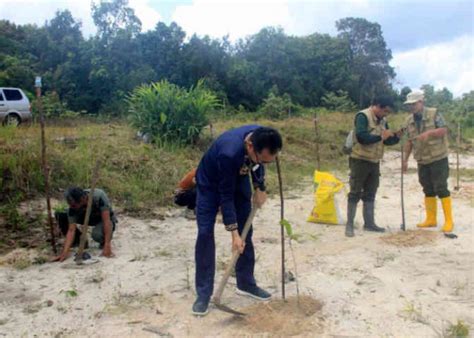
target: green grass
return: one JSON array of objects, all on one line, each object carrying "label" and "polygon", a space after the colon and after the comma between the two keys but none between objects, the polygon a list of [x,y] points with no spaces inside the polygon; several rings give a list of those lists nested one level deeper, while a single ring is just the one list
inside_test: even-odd
[{"label": "green grass", "polygon": [[[108,122],[79,118],[72,123],[51,123],[46,130],[48,160],[51,171],[51,190],[54,197],[62,199],[62,192],[70,186],[88,187],[91,181],[91,173],[96,161],[100,159],[101,163],[98,187],[103,188],[117,205],[121,206],[125,212],[146,217],[148,211],[158,206],[171,205],[174,190],[181,177],[189,170],[197,165],[200,158],[211,142],[210,131],[206,129],[197,145],[190,147],[185,147],[168,144],[158,146],[143,143],[135,138],[135,131],[125,121],[115,120]],[[245,124],[256,123],[277,128],[283,136],[284,147],[280,157],[285,189],[295,189],[302,185],[308,185],[317,166],[316,140],[313,116],[317,113],[319,124],[319,146],[321,170],[347,170],[347,156],[342,153],[342,145],[353,122],[353,114],[330,112],[323,110],[307,110],[304,116],[277,121],[262,119],[253,114],[241,114],[237,116],[213,117],[214,137],[228,129]],[[0,128],[0,200],[7,202],[19,193],[23,199],[43,195],[44,187],[41,169],[40,130],[38,124],[16,128]],[[268,168],[268,188],[270,193],[277,193],[276,167],[272,164]],[[392,129],[398,129],[406,118],[407,114],[394,114],[389,116],[389,123]]]}]

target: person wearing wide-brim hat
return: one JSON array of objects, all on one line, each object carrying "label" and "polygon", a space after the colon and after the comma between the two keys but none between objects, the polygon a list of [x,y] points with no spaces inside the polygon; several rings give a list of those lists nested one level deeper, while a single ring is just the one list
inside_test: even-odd
[{"label": "person wearing wide-brim hat", "polygon": [[426,218],[424,222],[417,224],[417,228],[437,227],[437,201],[436,197],[440,198],[444,213],[445,221],[441,231],[448,233],[453,231],[452,204],[447,182],[449,175],[447,127],[441,114],[434,108],[425,107],[424,102],[424,93],[420,91],[413,91],[408,94],[404,104],[408,106],[411,113],[406,122],[407,131],[409,139],[405,146],[405,155],[403,161],[403,170],[406,171],[408,167],[408,159],[413,149],[414,157],[418,165],[418,171],[419,181],[422,186],[425,197]]}]

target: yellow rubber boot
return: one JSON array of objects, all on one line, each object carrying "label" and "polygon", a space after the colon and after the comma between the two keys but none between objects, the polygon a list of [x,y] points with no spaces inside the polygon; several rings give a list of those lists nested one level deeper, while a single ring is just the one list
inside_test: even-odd
[{"label": "yellow rubber boot", "polygon": [[429,227],[436,227],[437,225],[437,202],[436,197],[425,197],[425,198],[426,220],[424,222],[417,224],[417,227],[422,227],[420,228]]},{"label": "yellow rubber boot", "polygon": [[444,227],[443,225],[442,231],[445,232],[452,232],[453,228],[452,207],[452,201],[450,196],[441,199],[445,220]]}]

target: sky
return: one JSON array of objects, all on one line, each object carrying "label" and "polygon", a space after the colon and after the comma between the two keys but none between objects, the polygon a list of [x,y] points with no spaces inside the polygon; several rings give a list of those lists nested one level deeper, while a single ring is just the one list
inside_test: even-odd
[{"label": "sky", "polygon": [[[209,35],[217,38],[228,35],[232,41],[256,33],[262,28],[268,26],[281,26],[287,34],[302,36],[316,32],[336,35],[335,20],[346,17],[362,17],[381,25],[385,39],[394,56],[390,64],[395,68],[397,75],[395,82],[396,87],[408,86],[414,89],[426,83],[433,84],[437,90],[446,87],[457,96],[474,89],[474,0],[469,0],[210,0],[129,0],[129,4],[142,22],[143,31],[153,29],[158,21],[169,23],[175,20],[190,37],[194,33],[201,35]],[[91,0],[0,0],[0,19],[6,19],[19,24],[34,23],[41,25],[52,18],[57,10],[69,9],[77,20],[81,20],[84,36],[95,34],[95,28],[90,14]]]}]

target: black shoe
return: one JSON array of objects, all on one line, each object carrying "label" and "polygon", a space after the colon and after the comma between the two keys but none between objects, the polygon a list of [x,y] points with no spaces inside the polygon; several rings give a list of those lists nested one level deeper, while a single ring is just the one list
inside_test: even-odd
[{"label": "black shoe", "polygon": [[364,225],[364,230],[367,231],[378,232],[382,233],[386,231],[386,229],[384,228],[378,227],[378,226],[374,224],[375,225],[372,225],[368,226]]},{"label": "black shoe", "polygon": [[236,289],[236,293],[240,295],[245,295],[256,299],[265,301],[271,299],[271,294],[259,287],[255,285],[254,285],[243,288],[238,288]]},{"label": "black shoe", "polygon": [[192,307],[192,314],[196,315],[197,316],[205,316],[208,312],[209,302],[210,298],[198,297],[194,303]]}]

